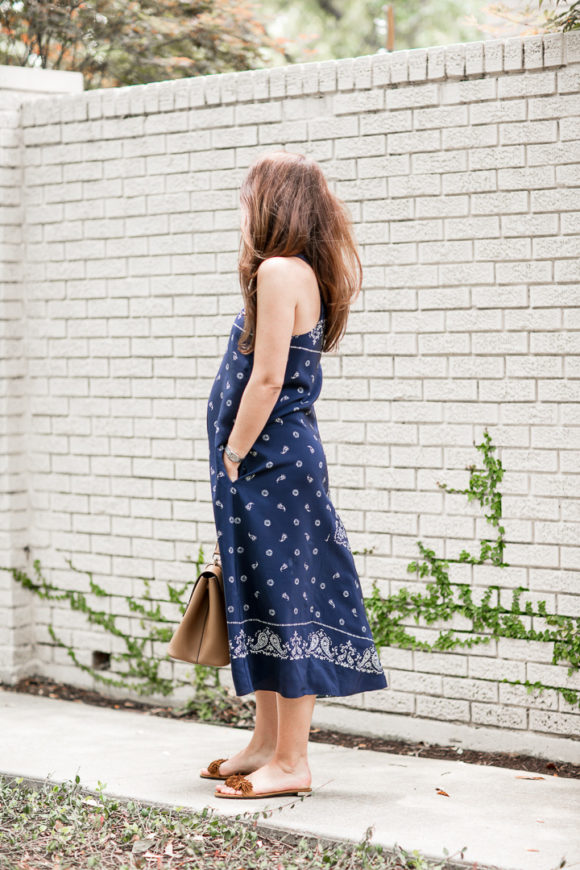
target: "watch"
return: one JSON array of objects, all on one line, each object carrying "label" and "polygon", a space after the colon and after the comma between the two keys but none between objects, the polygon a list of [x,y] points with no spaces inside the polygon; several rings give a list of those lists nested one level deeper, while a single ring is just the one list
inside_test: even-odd
[{"label": "watch", "polygon": [[226,453],[232,462],[237,463],[241,462],[244,457],[238,455],[230,448],[227,443],[224,448]]}]

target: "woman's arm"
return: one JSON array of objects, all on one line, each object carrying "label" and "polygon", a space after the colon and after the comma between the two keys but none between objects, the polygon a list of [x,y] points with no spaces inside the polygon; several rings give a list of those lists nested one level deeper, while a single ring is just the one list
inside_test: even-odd
[{"label": "woman's arm", "polygon": [[[285,257],[272,257],[262,262],[257,273],[257,308],[254,356],[252,371],[241,397],[236,417],[227,443],[238,455],[245,456],[255,442],[265,425],[275,405],[283,385],[294,323],[301,273],[295,262]],[[223,458],[226,469],[232,480],[236,477],[239,464],[231,461],[224,452]]]}]

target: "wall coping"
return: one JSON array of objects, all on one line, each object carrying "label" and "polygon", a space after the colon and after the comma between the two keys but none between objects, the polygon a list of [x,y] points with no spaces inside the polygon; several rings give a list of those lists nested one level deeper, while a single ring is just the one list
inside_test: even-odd
[{"label": "wall coping", "polygon": [[479,79],[491,74],[539,71],[580,61],[580,31],[485,40],[364,55],[352,58],[301,63],[282,66],[213,74],[112,88],[89,89],[81,93],[62,95],[57,101],[40,98],[23,105],[22,126],[31,126],[72,121],[83,121],[101,117],[120,117],[137,114],[199,108],[263,100],[385,87],[418,86],[440,81]]},{"label": "wall coping", "polygon": [[48,93],[52,94],[76,92],[82,92],[84,88],[83,76],[82,72],[27,67],[8,65],[0,65],[0,91],[7,91],[34,92],[38,94]]}]

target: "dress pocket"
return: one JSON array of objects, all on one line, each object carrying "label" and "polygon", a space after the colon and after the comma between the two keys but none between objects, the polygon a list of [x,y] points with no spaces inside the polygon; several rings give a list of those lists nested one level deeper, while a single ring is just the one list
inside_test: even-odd
[{"label": "dress pocket", "polygon": [[239,465],[238,476],[237,480],[245,480],[250,474],[252,467],[252,461],[251,461],[253,457],[248,453],[244,458]]},{"label": "dress pocket", "polygon": [[229,476],[224,461],[225,441],[217,446],[217,461],[219,469],[222,471],[227,481],[232,484],[236,484],[238,480],[247,474],[247,470],[248,456],[246,456],[238,466],[238,477],[233,481]]},{"label": "dress pocket", "polygon": [[251,480],[254,476],[259,466],[259,455],[254,448],[250,448],[250,449],[240,464],[237,480],[243,483],[247,480]]}]

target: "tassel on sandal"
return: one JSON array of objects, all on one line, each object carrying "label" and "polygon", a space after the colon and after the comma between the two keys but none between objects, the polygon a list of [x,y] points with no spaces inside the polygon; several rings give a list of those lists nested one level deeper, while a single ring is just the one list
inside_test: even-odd
[{"label": "tassel on sandal", "polygon": [[307,793],[312,791],[312,787],[303,787],[286,789],[282,789],[266,792],[255,793],[252,782],[246,778],[243,774],[232,774],[225,779],[225,785],[237,789],[241,790],[242,794],[229,794],[216,790],[213,796],[227,798],[244,799],[291,795],[298,795],[301,793]]},{"label": "tassel on sandal", "polygon": [[234,774],[224,775],[219,775],[219,768],[222,762],[223,762],[229,759],[225,758],[220,758],[212,761],[210,763],[207,767],[208,773],[200,773],[200,777],[205,778],[224,780],[229,776]]}]

